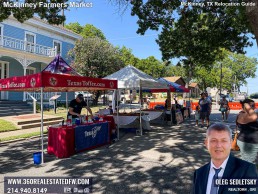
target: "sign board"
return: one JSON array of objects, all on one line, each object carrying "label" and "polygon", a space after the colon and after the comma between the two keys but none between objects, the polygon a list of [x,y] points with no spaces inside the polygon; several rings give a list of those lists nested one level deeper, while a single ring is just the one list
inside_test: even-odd
[{"label": "sign board", "polygon": [[62,95],[56,95],[52,96],[49,100],[50,101],[52,101],[57,99]]},{"label": "sign board", "polygon": [[59,98],[61,95],[56,95],[52,96],[49,100],[49,105],[51,106],[55,106],[55,100]]},{"label": "sign board", "polygon": [[179,112],[176,112],[176,120],[178,124],[179,124],[183,122],[183,117],[181,111],[177,111]]}]

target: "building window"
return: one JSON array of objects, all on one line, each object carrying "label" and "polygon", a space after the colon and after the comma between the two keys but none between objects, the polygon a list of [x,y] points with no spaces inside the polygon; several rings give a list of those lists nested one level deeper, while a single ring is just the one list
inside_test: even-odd
[{"label": "building window", "polygon": [[36,74],[34,73],[36,73],[36,68],[32,67],[27,67],[26,71],[26,75]]},{"label": "building window", "polygon": [[0,24],[0,45],[3,45],[3,25]]},{"label": "building window", "polygon": [[62,55],[61,54],[62,45],[60,41],[54,40],[53,43],[53,47],[57,49],[56,52],[56,54]]},{"label": "building window", "polygon": [[25,48],[27,52],[31,52],[34,53],[35,51],[36,35],[32,33],[28,32],[25,32],[25,40],[26,42],[25,47],[27,48]]},{"label": "building window", "polygon": [[[0,61],[0,79],[8,78],[9,76],[9,63],[4,61]],[[8,100],[8,92],[6,91],[1,91],[0,94],[0,99],[3,100]]]},{"label": "building window", "polygon": [[8,78],[9,76],[9,63],[8,62],[0,61],[0,79]]}]

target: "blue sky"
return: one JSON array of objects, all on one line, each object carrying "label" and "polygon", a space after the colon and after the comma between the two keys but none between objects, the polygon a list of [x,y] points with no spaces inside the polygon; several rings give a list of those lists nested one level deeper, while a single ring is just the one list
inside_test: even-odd
[{"label": "blue sky", "polygon": [[[70,11],[65,11],[66,19],[67,17],[66,23],[77,22],[83,25],[87,24],[91,24],[100,29],[104,34],[109,42],[111,42],[114,46],[118,46],[122,47],[123,45],[131,49],[134,55],[139,58],[142,59],[146,58],[150,56],[154,56],[161,61],[161,53],[158,46],[155,41],[158,35],[158,31],[147,31],[144,36],[138,35],[136,32],[138,28],[137,21],[137,16],[130,16],[130,10],[125,11],[123,14],[119,13],[117,7],[108,3],[108,0],[89,0],[86,2],[92,2],[92,8],[70,8],[69,7]],[[248,79],[248,90],[249,94],[253,93],[258,92],[258,87],[254,87],[258,82],[258,69],[256,72],[257,78],[253,79]],[[254,57],[258,58],[258,51],[257,46],[255,43],[254,46],[251,48],[246,49],[247,53],[246,56]],[[247,87],[242,87],[240,91],[247,91]]]}]

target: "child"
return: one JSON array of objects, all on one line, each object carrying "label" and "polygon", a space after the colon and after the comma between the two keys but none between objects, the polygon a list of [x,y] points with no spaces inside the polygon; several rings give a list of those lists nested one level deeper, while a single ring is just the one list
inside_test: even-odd
[{"label": "child", "polygon": [[198,106],[196,106],[195,115],[195,117],[196,125],[194,126],[198,126],[198,122],[200,117],[200,107]]}]

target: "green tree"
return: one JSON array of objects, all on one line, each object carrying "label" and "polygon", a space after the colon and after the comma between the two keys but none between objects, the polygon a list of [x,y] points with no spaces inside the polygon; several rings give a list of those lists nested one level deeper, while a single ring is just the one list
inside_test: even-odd
[{"label": "green tree", "polygon": [[[143,34],[148,30],[156,30],[160,32],[157,42],[159,45],[164,59],[170,59],[175,57],[180,58],[188,69],[188,77],[192,77],[196,65],[207,67],[211,66],[217,59],[221,59],[221,47],[233,52],[244,53],[243,48],[252,45],[248,37],[248,33],[253,33],[258,41],[258,0],[237,0],[233,2],[230,0],[223,1],[223,5],[210,5],[210,1],[203,0],[195,1],[189,1],[175,0],[171,1],[157,0],[134,0],[130,1],[122,0],[109,0],[115,2],[119,5],[124,4],[125,6],[132,5],[131,14],[139,17],[137,23],[139,26],[137,33]],[[243,6],[245,2],[253,2],[257,6]],[[235,3],[234,6],[227,6],[226,3]],[[192,5],[194,3],[200,3],[196,6]]]},{"label": "green tree", "polygon": [[81,35],[84,38],[93,37],[97,37],[103,40],[106,40],[105,36],[101,30],[90,24],[85,24],[87,25],[82,26],[77,22],[75,23],[70,23],[66,25],[65,24],[65,29],[66,28],[73,31],[74,32]]},{"label": "green tree", "polygon": [[231,84],[236,82],[236,88],[240,90],[240,86],[242,86],[246,84],[247,83],[246,80],[248,78],[254,78],[256,77],[255,72],[256,72],[258,63],[256,58],[254,58],[246,57],[246,56],[242,54],[238,54],[229,52],[227,52],[228,57],[224,58],[222,61],[222,65],[232,71],[232,73]]},{"label": "green tree", "polygon": [[[195,75],[196,77],[197,82],[201,90],[205,91],[207,87],[213,87],[220,88],[220,65],[221,64],[217,63],[211,68],[206,68],[198,67],[195,69],[196,73]],[[222,89],[226,89],[230,91],[231,91],[232,87],[232,83],[229,81],[231,81],[233,76],[232,71],[225,67],[223,67],[222,70],[223,79],[222,80]]]},{"label": "green tree", "polygon": [[[97,37],[94,38],[88,38],[77,41],[73,49],[69,51],[69,55],[74,59],[72,65],[76,70],[76,71],[84,76],[99,78],[102,78],[117,71],[124,66],[123,62],[120,59],[120,51],[108,42]],[[92,93],[94,94],[94,99],[93,104],[97,104],[99,96],[101,95],[101,91],[96,91]]]},{"label": "green tree", "polygon": [[81,33],[83,29],[83,27],[77,22],[73,23],[70,23],[65,25],[65,29],[66,28],[78,34],[82,34]]},{"label": "green tree", "polygon": [[186,79],[187,75],[186,69],[180,65],[179,64],[177,65],[168,65],[170,66],[166,67],[166,71],[164,75],[164,77],[176,76],[180,76],[184,79]]},{"label": "green tree", "polygon": [[87,25],[83,26],[82,32],[80,33],[84,38],[91,37],[97,37],[103,40],[107,39],[106,38],[102,31],[94,26],[90,24],[85,24]]},{"label": "green tree", "polygon": [[246,57],[246,56],[242,54],[238,54],[227,51],[224,50],[223,52],[226,56],[223,60],[215,62],[212,67],[213,68],[204,68],[199,66],[195,68],[195,77],[199,85],[203,90],[208,87],[215,87],[220,88],[221,64],[222,66],[222,88],[230,91],[234,90],[234,85],[239,91],[240,86],[245,85],[246,83],[246,79],[249,78],[254,78],[255,76],[255,72],[257,68],[257,63],[258,65],[257,59],[253,58]]},{"label": "green tree", "polygon": [[119,48],[120,52],[120,58],[123,62],[126,65],[130,65],[128,64],[135,66],[136,66],[136,64],[141,60],[139,59],[132,54],[132,49],[130,49],[124,46],[121,47],[123,48]]},{"label": "green tree", "polygon": [[149,58],[139,60],[139,62],[134,66],[137,68],[141,70],[147,74],[152,76],[153,77],[157,78],[159,77],[163,77],[166,71],[166,67],[165,64],[158,60],[153,56],[147,57]]},{"label": "green tree", "polygon": [[125,65],[123,63],[120,59],[120,54],[118,49],[108,42],[97,37],[93,38],[88,38],[77,41],[74,48],[70,52],[69,50],[69,55],[74,58],[73,65],[76,70],[82,75],[91,77],[102,78],[118,70]]},{"label": "green tree", "polygon": [[254,93],[250,95],[250,98],[257,99],[258,99],[258,93]]}]

